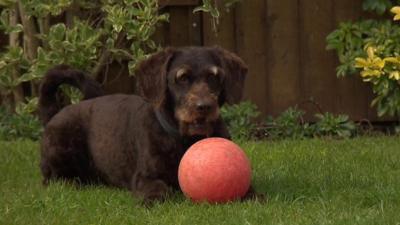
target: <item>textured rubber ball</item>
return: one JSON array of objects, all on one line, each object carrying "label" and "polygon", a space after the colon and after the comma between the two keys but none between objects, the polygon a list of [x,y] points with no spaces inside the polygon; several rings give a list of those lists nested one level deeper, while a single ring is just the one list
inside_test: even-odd
[{"label": "textured rubber ball", "polygon": [[248,158],[242,149],[232,141],[222,138],[206,138],[195,143],[187,150],[182,159],[179,166],[178,173],[179,184],[184,194],[195,202],[223,203],[236,200],[244,196],[247,192],[250,186],[251,178],[251,167]]}]

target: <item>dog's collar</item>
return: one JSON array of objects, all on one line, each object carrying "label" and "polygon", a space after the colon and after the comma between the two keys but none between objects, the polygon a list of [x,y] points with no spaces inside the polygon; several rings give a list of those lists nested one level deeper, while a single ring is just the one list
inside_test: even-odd
[{"label": "dog's collar", "polygon": [[156,117],[158,121],[162,127],[168,134],[173,136],[176,137],[180,137],[180,132],[171,124],[167,121],[164,115],[160,110],[156,109],[155,112]]}]

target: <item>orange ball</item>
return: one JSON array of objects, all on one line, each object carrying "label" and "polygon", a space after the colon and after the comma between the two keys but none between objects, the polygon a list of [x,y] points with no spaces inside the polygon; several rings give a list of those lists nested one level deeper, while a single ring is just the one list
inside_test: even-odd
[{"label": "orange ball", "polygon": [[199,202],[206,201],[210,203],[222,203],[232,201],[243,197],[247,192],[250,186],[251,178],[251,168],[248,158],[240,147],[231,141],[223,138],[207,138],[193,144],[184,155],[180,163],[178,171],[178,177],[180,186],[184,194],[195,202]]}]

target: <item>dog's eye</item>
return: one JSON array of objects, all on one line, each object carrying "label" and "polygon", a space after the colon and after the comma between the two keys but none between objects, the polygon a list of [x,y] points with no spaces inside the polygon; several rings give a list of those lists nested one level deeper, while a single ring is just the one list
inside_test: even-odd
[{"label": "dog's eye", "polygon": [[216,67],[212,67],[208,72],[207,79],[209,83],[212,82],[218,83],[222,81],[223,75],[223,71],[219,69]]},{"label": "dog's eye", "polygon": [[220,82],[220,76],[218,75],[213,74],[209,74],[207,78],[207,81],[210,83],[215,83]]},{"label": "dog's eye", "polygon": [[185,69],[181,69],[177,71],[176,76],[176,81],[179,83],[188,83],[189,81],[189,75],[187,70]]},{"label": "dog's eye", "polygon": [[209,81],[215,80],[216,81],[220,81],[222,77],[223,72],[222,71],[222,70],[215,66],[212,66],[208,71],[208,76],[207,76]]},{"label": "dog's eye", "polygon": [[186,74],[184,74],[182,75],[178,77],[177,76],[177,81],[180,83],[188,83],[189,81],[189,76]]}]

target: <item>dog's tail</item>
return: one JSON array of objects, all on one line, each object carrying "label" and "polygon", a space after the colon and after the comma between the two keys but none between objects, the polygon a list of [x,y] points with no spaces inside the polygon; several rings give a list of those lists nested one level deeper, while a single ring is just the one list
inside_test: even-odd
[{"label": "dog's tail", "polygon": [[68,84],[77,88],[83,93],[84,99],[88,99],[93,98],[104,95],[103,89],[101,88],[100,84],[86,75],[82,72],[78,70],[73,69],[66,65],[58,65],[48,71],[45,75],[40,88],[39,99],[39,117],[43,124],[44,125],[57,113],[62,109],[65,105],[57,99],[57,91],[59,86],[63,84]]}]

